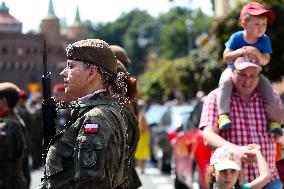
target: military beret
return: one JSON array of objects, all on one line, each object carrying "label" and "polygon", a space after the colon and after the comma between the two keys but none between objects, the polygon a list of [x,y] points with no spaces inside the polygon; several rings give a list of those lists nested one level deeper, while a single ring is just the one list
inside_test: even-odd
[{"label": "military beret", "polygon": [[18,94],[19,94],[20,90],[15,84],[8,82],[2,82],[4,83],[0,83],[0,93],[3,92],[1,93],[6,92],[14,92]]},{"label": "military beret", "polygon": [[65,90],[64,83],[58,83],[54,85],[52,89],[53,93],[56,93],[60,91],[64,91]]},{"label": "military beret", "polygon": [[66,50],[68,59],[71,60],[81,61],[87,63],[100,67],[111,73],[115,75],[117,74],[117,61],[114,54],[107,43],[105,41],[98,39],[87,39],[85,40],[81,40],[67,46]]},{"label": "military beret", "polygon": [[5,98],[7,99],[8,105],[10,108],[14,108],[14,107],[16,104],[19,98],[19,94],[20,90],[15,84],[8,82],[2,82],[4,83],[0,83],[0,98],[6,97]]},{"label": "military beret", "polygon": [[20,90],[19,93],[19,97],[23,98],[27,98],[28,97],[27,93],[23,90]]},{"label": "military beret", "polygon": [[128,73],[125,67],[121,62],[122,61],[117,60],[117,72],[122,72],[126,74],[128,74]]},{"label": "military beret", "polygon": [[123,63],[123,65],[127,68],[128,66],[131,62],[131,60],[129,59],[127,54],[125,50],[121,47],[117,45],[110,45],[111,50],[113,51],[116,57],[119,61]]}]

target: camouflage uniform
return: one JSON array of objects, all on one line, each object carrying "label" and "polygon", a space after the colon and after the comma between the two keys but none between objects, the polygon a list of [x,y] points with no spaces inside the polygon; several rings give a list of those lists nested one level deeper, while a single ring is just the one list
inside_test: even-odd
[{"label": "camouflage uniform", "polygon": [[15,113],[11,112],[4,116],[0,118],[0,189],[27,189],[27,184],[22,171],[22,163],[24,156],[26,145],[25,137],[23,133],[23,129],[19,120]]},{"label": "camouflage uniform", "polygon": [[32,160],[33,164],[32,165],[33,169],[37,169],[41,167],[43,164],[42,156],[43,152],[43,146],[42,142],[43,134],[43,128],[42,123],[43,117],[42,112],[42,108],[41,104],[38,104],[30,108],[31,116],[30,134],[31,146],[31,152]]},{"label": "camouflage uniform", "polygon": [[137,89],[136,80],[134,77],[130,76],[126,69],[131,62],[125,50],[121,47],[117,45],[110,45],[110,48],[114,53],[116,57],[117,61],[117,72],[121,72],[126,74],[127,76],[127,89],[126,96],[128,100],[127,106],[130,112],[132,112],[127,115],[128,121],[127,129],[128,137],[128,142],[130,154],[130,161],[129,165],[130,169],[128,173],[128,179],[126,180],[127,184],[126,185],[128,189],[134,189],[139,188],[142,184],[135,169],[135,161],[134,156],[140,133],[139,132],[138,124],[136,115],[138,114],[136,97],[137,95]]},{"label": "camouflage uniform", "polygon": [[129,152],[130,156],[129,161],[129,165],[128,173],[125,173],[128,175],[126,180],[127,184],[123,186],[125,187],[124,188],[130,189],[134,189],[139,188],[142,184],[135,169],[135,161],[134,157],[135,151],[139,138],[139,131],[138,124],[136,116],[132,113],[128,112],[127,116],[128,120],[127,130],[128,136],[128,140],[127,142],[129,146]]},{"label": "camouflage uniform", "polygon": [[64,129],[64,125],[67,123],[70,118],[71,111],[70,113],[69,109],[59,109],[58,112],[58,116],[56,120],[56,131],[57,133]]},{"label": "camouflage uniform", "polygon": [[76,114],[73,112],[72,117],[63,130],[53,138],[50,144],[46,160],[46,175],[43,184],[43,188],[54,188],[69,189],[78,188],[82,189],[109,188],[126,188],[124,185],[127,176],[126,173],[129,168],[129,149],[127,146],[126,123],[128,125],[125,113],[129,111],[122,107],[111,98],[107,91],[92,96],[88,101],[80,105],[87,106],[79,109]]},{"label": "camouflage uniform", "polygon": [[27,146],[26,152],[25,152],[22,166],[24,175],[27,182],[28,188],[29,188],[31,177],[29,165],[29,156],[31,147],[30,134],[31,116],[30,112],[27,110],[26,106],[22,106],[18,104],[15,109],[15,113],[20,116],[21,121],[23,121],[22,126],[24,133],[25,139]]}]

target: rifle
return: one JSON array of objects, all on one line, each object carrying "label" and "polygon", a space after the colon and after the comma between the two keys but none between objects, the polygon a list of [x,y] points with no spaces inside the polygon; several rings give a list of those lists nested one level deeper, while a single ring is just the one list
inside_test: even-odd
[{"label": "rifle", "polygon": [[48,150],[48,146],[51,140],[56,133],[56,127],[55,120],[57,117],[56,107],[55,100],[51,95],[51,77],[50,79],[51,73],[47,71],[47,62],[46,45],[44,40],[43,53],[43,72],[42,81],[43,99],[42,103],[43,123],[43,129],[44,147],[44,151],[43,156],[42,156],[44,163],[46,158]]}]

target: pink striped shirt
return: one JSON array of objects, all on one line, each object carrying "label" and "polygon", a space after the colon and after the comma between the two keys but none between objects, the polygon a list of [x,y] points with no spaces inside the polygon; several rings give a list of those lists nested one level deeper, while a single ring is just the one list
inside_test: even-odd
[{"label": "pink striped shirt", "polygon": [[[273,176],[272,180],[279,177],[276,167],[275,161],[276,151],[276,144],[274,139],[271,134],[267,132],[268,122],[265,113],[262,99],[259,92],[255,92],[248,102],[244,102],[237,93],[233,92],[231,98],[231,110],[230,116],[232,123],[232,127],[228,129],[224,129],[224,131],[220,131],[220,136],[232,143],[242,146],[254,143],[255,144],[259,144],[261,147],[261,151],[267,162],[271,171]],[[204,104],[201,117],[199,128],[202,129],[206,126],[210,126],[217,127],[217,122],[218,118],[217,107],[216,103],[218,90],[216,89],[209,94]],[[250,182],[259,176],[257,164],[256,163],[252,164],[244,164],[242,165],[245,178],[245,182]]]}]

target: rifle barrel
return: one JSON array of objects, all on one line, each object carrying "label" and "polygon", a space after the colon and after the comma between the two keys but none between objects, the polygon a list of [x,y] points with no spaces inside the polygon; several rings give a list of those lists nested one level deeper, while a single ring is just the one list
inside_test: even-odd
[{"label": "rifle barrel", "polygon": [[43,75],[46,76],[47,76],[47,60],[46,47],[46,43],[44,39],[43,48],[43,64],[44,68],[43,66],[44,71]]}]

